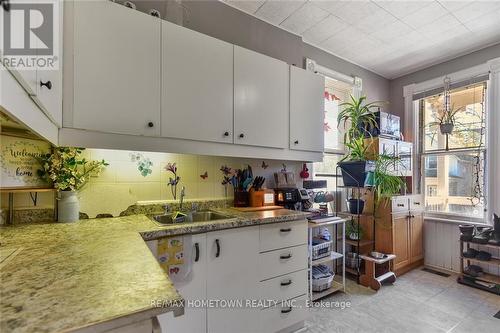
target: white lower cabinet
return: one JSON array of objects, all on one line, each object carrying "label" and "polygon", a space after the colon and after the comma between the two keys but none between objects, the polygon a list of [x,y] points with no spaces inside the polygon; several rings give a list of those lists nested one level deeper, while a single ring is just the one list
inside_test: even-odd
[{"label": "white lower cabinet", "polygon": [[291,332],[301,328],[300,323],[307,319],[309,313],[306,306],[307,298],[306,294],[302,296],[286,301],[260,311],[260,327],[258,332],[263,333],[285,332],[289,331]]},{"label": "white lower cabinet", "polygon": [[[181,295],[186,301],[184,315],[175,318],[171,312],[158,317],[163,333],[182,332],[232,333],[237,332],[275,332],[300,325],[306,317],[308,312],[305,303],[307,292],[307,244],[307,233],[304,239],[296,237],[307,224],[305,220],[266,225],[238,228],[216,231],[192,236],[190,249],[185,249],[185,258],[191,262],[191,269],[186,279],[173,283]],[[291,228],[297,232],[274,233],[269,237],[265,237],[265,243],[274,242],[291,246],[261,253],[263,234],[279,227],[286,229]],[[209,305],[205,307],[190,307],[190,300],[206,300]],[[263,300],[278,301],[261,306]],[[154,253],[156,250],[154,244],[148,244]]]},{"label": "white lower cabinet", "polygon": [[[259,254],[259,226],[245,228],[225,230],[207,233],[207,249],[208,253],[207,272],[207,299],[212,300],[243,301],[255,299],[258,294],[259,280],[258,266]],[[258,332],[258,321],[259,309],[243,307],[244,308],[220,306],[218,307],[209,307],[207,311],[207,324],[209,333]]]}]

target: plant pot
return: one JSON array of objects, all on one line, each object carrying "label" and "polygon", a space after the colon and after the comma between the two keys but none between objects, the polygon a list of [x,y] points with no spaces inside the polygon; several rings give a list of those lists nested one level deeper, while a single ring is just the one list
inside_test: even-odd
[{"label": "plant pot", "polygon": [[359,234],[354,232],[351,232],[348,236],[349,239],[352,240],[359,240],[360,238]]},{"label": "plant pot", "polygon": [[349,212],[352,214],[362,214],[364,207],[364,200],[360,199],[349,199],[347,201]]},{"label": "plant pot", "polygon": [[79,220],[79,216],[80,206],[78,197],[77,192],[73,191],[59,191],[58,196],[58,222],[74,222]]},{"label": "plant pot", "polygon": [[342,171],[342,175],[344,186],[356,187],[360,187],[371,186],[370,181],[373,177],[369,175],[375,171],[375,161],[344,161],[338,163],[338,165]]},{"label": "plant pot", "polygon": [[446,134],[451,134],[454,128],[454,124],[452,123],[442,123],[444,124],[440,124],[440,130],[441,134],[445,135]]}]

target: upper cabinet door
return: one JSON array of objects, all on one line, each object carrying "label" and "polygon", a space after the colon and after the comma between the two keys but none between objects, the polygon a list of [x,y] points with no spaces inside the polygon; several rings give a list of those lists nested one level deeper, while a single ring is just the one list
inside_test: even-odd
[{"label": "upper cabinet door", "polygon": [[117,133],[154,136],[160,134],[160,45],[161,21],[157,18],[109,1],[74,1],[74,86],[73,127],[78,128]]},{"label": "upper cabinet door", "polygon": [[324,77],[290,65],[290,149],[320,152],[324,151],[324,92],[325,86]]},{"label": "upper cabinet door", "polygon": [[205,141],[233,143],[233,45],[183,27],[164,21],[162,25],[162,89],[161,134],[165,137],[169,137]]},{"label": "upper cabinet door", "polygon": [[249,145],[282,148],[288,147],[289,107],[289,95],[288,64],[272,58],[234,45],[234,143]]}]

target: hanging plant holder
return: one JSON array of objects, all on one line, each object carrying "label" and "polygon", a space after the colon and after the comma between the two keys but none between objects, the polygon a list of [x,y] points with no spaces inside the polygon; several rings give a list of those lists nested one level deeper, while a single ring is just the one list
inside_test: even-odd
[{"label": "hanging plant holder", "polygon": [[439,125],[441,134],[446,135],[447,135],[451,134],[454,128],[454,124],[452,123],[443,123]]}]

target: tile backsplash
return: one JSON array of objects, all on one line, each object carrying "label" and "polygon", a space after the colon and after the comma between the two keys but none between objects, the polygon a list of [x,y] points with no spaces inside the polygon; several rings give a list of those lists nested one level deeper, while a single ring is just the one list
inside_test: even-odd
[{"label": "tile backsplash", "polygon": [[[96,149],[86,149],[85,154],[87,159],[99,160],[104,159],[110,164],[99,177],[93,178],[79,194],[81,207],[81,211],[87,214],[92,218],[101,213],[109,213],[116,216],[133,204],[139,201],[160,200],[173,200],[170,188],[167,184],[171,175],[164,167],[169,163],[177,163],[178,174],[181,178],[178,187],[178,194],[182,185],[186,187],[186,199],[215,199],[224,198],[225,194],[220,167],[226,165],[232,168],[242,168],[249,164],[252,168],[255,176],[261,176],[266,177],[265,187],[274,188],[274,182],[273,173],[280,171],[285,163],[287,171],[294,173],[299,186],[301,185],[299,174],[303,163],[297,162],[219,157],[193,155],[144,152]],[[34,208],[33,203],[28,193],[20,193],[15,195],[15,208]],[[46,208],[53,206],[53,198],[51,194],[39,193],[37,203],[37,208]],[[7,204],[6,194],[2,194],[2,208],[6,208]],[[228,185],[228,197],[232,197],[232,187]]]}]

